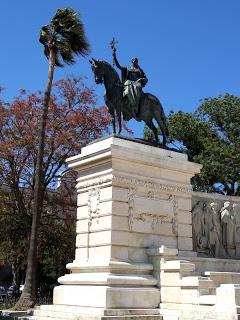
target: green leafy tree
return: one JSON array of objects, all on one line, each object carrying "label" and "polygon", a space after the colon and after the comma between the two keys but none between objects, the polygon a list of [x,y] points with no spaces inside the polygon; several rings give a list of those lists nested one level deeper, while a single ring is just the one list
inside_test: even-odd
[{"label": "green leafy tree", "polygon": [[17,309],[26,309],[34,306],[36,298],[36,284],[37,250],[37,243],[39,228],[39,224],[41,213],[43,206],[44,191],[43,176],[43,164],[45,141],[46,126],[53,79],[54,71],[54,66],[62,66],[65,64],[72,64],[75,62],[74,57],[76,55],[86,55],[89,51],[89,45],[85,35],[83,24],[80,19],[79,14],[70,8],[65,8],[63,9],[58,9],[50,24],[43,26],[40,32],[40,37],[39,41],[44,45],[44,52],[49,62],[48,78],[44,97],[42,113],[40,125],[38,151],[37,153],[34,192],[33,205],[32,224],[28,257],[28,261],[25,284],[23,292],[15,307]]},{"label": "green leafy tree", "polygon": [[[215,192],[228,195],[240,195],[240,179],[239,175],[240,171],[240,155],[239,151],[240,145],[240,98],[226,93],[225,95],[212,98],[205,99],[197,110],[193,113],[178,112],[170,114],[168,118],[169,124],[170,142],[174,143],[175,147],[180,151],[187,153],[190,161],[201,163],[203,166],[201,173],[193,178],[193,185],[195,190],[209,192]],[[147,131],[146,136],[150,137]]]}]

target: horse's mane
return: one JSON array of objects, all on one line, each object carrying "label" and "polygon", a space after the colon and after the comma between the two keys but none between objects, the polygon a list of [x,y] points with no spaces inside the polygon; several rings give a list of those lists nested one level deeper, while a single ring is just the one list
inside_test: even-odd
[{"label": "horse's mane", "polygon": [[117,72],[112,66],[111,64],[107,62],[102,60],[98,60],[99,64],[100,62],[104,67],[105,68],[106,68],[110,71],[114,73],[118,81],[121,82],[120,79],[120,78]]}]

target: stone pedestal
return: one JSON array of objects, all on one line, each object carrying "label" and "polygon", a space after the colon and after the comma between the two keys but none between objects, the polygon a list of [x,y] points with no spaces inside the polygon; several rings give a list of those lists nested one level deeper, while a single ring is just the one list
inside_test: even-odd
[{"label": "stone pedestal", "polygon": [[192,254],[191,186],[190,179],[201,170],[201,166],[188,161],[185,154],[154,147],[128,139],[112,136],[101,140],[96,141],[82,149],[82,153],[67,160],[69,168],[78,172],[77,185],[78,199],[76,249],[75,260],[66,267],[72,272],[58,279],[60,285],[54,289],[54,305],[64,305],[95,309],[100,313],[107,309],[154,309],[159,308],[160,300],[160,292],[158,286],[158,281],[152,274],[153,267],[148,258],[147,249],[165,246],[174,249],[178,249],[179,254]]}]

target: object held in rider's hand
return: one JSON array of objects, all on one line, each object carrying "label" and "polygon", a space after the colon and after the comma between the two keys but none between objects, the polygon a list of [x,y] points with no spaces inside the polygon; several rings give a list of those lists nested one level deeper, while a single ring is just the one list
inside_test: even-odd
[{"label": "object held in rider's hand", "polygon": [[[110,43],[111,48],[114,54],[116,51],[116,43],[117,45],[118,41],[117,42],[114,36],[112,40]],[[113,65],[115,65],[114,58],[113,60]]]}]

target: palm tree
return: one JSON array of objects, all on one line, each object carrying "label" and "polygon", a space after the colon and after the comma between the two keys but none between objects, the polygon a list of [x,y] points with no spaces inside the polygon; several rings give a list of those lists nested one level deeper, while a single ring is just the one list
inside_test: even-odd
[{"label": "palm tree", "polygon": [[81,22],[79,14],[70,8],[64,8],[62,9],[58,9],[50,24],[43,26],[40,31],[40,37],[39,41],[44,45],[44,52],[49,62],[48,78],[45,91],[42,114],[40,122],[39,139],[38,153],[37,156],[34,191],[30,245],[28,255],[26,277],[23,293],[14,308],[18,310],[24,310],[33,307],[36,301],[36,280],[37,258],[37,244],[39,225],[41,213],[43,206],[43,202],[45,189],[44,182],[44,172],[43,168],[45,141],[45,131],[48,112],[48,108],[51,94],[52,84],[55,66],[63,67],[65,62],[65,64],[72,64],[75,62],[74,55],[80,55],[84,56],[88,54],[89,50],[89,45],[85,35],[83,23]]}]

